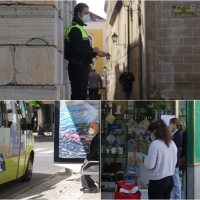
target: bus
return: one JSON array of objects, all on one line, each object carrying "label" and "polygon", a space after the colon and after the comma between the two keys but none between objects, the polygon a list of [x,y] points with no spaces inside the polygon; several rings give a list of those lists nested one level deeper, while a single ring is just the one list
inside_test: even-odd
[{"label": "bus", "polygon": [[29,120],[27,112],[27,107],[24,101],[0,101],[0,184],[1,184],[20,178],[22,182],[27,182],[31,180],[33,167],[34,157],[34,138],[32,132],[33,125],[30,123],[28,123]]}]

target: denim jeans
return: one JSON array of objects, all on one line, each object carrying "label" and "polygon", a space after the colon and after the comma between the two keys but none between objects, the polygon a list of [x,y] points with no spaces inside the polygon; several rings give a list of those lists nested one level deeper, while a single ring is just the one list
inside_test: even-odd
[{"label": "denim jeans", "polygon": [[175,168],[174,175],[173,174],[174,184],[174,188],[171,194],[171,198],[174,199],[181,199],[181,188],[179,176],[179,168]]},{"label": "denim jeans", "polygon": [[182,171],[182,191],[186,191],[186,171]]},{"label": "denim jeans", "polygon": [[130,100],[130,98],[131,92],[124,92],[125,96],[125,100]]}]

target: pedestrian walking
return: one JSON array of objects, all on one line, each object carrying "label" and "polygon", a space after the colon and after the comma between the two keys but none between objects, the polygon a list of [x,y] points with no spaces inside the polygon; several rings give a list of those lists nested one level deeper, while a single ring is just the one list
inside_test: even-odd
[{"label": "pedestrian walking", "polygon": [[101,76],[97,73],[96,72],[96,66],[95,66],[91,64],[91,66],[90,64],[92,72],[89,73],[88,82],[89,80],[89,92],[90,100],[101,100],[98,97],[99,85],[100,83],[100,88],[102,88],[102,81]]},{"label": "pedestrian walking", "polygon": [[147,156],[143,154],[144,160],[144,165],[148,168],[150,181],[149,182],[148,191],[148,195],[149,199],[170,199],[170,194],[172,190],[174,185],[173,176],[177,159],[177,149],[175,144],[172,139],[172,135],[169,129],[165,123],[162,119],[158,119],[157,121],[151,123],[148,129],[151,133],[151,138],[153,142],[150,145],[148,150],[148,154]]},{"label": "pedestrian walking", "polygon": [[97,56],[104,57],[108,54],[104,51],[100,51],[98,47],[91,47],[88,35],[82,26],[86,26],[85,22],[86,24],[90,20],[89,9],[88,4],[80,3],[75,6],[74,11],[74,17],[72,23],[67,27],[65,35],[65,39],[64,46],[65,46],[64,53],[65,59],[69,61],[68,67],[69,79],[71,83],[72,94],[71,95],[71,100],[86,100],[87,94],[88,79],[89,69],[89,64],[91,64],[93,58]]},{"label": "pedestrian walking", "polygon": [[[92,122],[89,127],[89,129],[88,131],[90,136],[93,136],[93,138],[91,142],[90,148],[90,152],[88,153],[86,159],[85,157],[84,163],[82,167],[89,161],[99,161],[99,141],[98,137],[99,129],[99,123],[96,122]],[[95,193],[97,192],[97,188],[94,182],[89,175],[88,175],[81,176],[81,178],[82,187],[83,188],[79,189],[85,193]],[[90,164],[90,163],[83,169],[87,169],[92,167],[90,166],[95,166],[95,164]],[[98,165],[97,168],[99,169]]]},{"label": "pedestrian walking", "polygon": [[182,139],[182,135],[180,131],[182,130],[182,126],[178,118],[173,118],[169,120],[171,121],[170,122],[169,126],[171,130],[173,136],[173,140],[176,145],[177,149],[177,159],[176,168],[174,172],[173,179],[174,177],[174,189],[171,195],[172,197],[172,199],[181,199],[181,187],[179,175],[179,171],[180,157],[181,153]]},{"label": "pedestrian walking", "polygon": [[122,85],[123,91],[125,96],[125,100],[129,100],[130,98],[130,97],[132,90],[132,82],[135,81],[135,77],[134,76],[130,71],[128,67],[126,66],[124,71],[120,76],[119,81]]}]

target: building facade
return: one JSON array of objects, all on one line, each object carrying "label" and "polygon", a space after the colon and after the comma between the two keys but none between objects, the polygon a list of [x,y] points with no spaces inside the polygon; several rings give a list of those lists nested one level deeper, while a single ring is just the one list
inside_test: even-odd
[{"label": "building facade", "polygon": [[69,82],[67,76],[66,64],[63,58],[64,44],[64,35],[65,29],[72,19],[73,9],[77,1],[0,1],[0,10],[1,14],[0,19],[0,88],[0,99],[50,99],[67,99],[69,91]]},{"label": "building facade", "polygon": [[[132,99],[136,99],[135,93],[136,95],[138,92],[138,87],[135,86],[139,84],[139,80],[137,76],[138,70],[139,61],[139,57],[138,38],[139,32],[137,24],[138,22],[137,15],[136,11],[132,12],[132,16],[129,15],[128,9],[124,7],[122,1],[105,1],[105,11],[107,14],[107,23],[106,27],[107,33],[106,42],[108,46],[108,51],[111,55],[111,59],[108,63],[108,83],[107,87],[108,93],[108,99],[114,99],[119,100],[124,98],[121,84],[119,82],[119,77],[123,71],[124,67],[128,65],[128,55],[127,57],[128,49],[128,24],[129,26],[129,42],[131,50],[130,53],[131,61],[130,66],[130,70],[136,78],[136,80],[133,84],[134,90],[131,96]],[[113,43],[112,37],[114,33],[118,36],[117,43]],[[137,5],[136,1],[132,2],[132,7],[136,7]],[[129,22],[128,20],[129,17]]]},{"label": "building facade", "polygon": [[[109,81],[108,90],[110,95],[109,99],[122,99],[123,97],[121,86],[118,80],[120,74],[123,70],[123,65],[127,65],[127,54],[130,53],[130,68],[136,79],[133,83],[133,88],[132,99],[199,99],[200,92],[199,91],[200,80],[199,65],[200,61],[199,54],[199,37],[200,17],[198,13],[200,7],[200,3],[197,1],[184,2],[186,1],[142,1],[138,0],[129,2],[129,7],[124,7],[124,2],[120,1],[106,1],[105,6],[105,10],[107,14],[107,36],[108,50],[111,56],[109,75]],[[111,37],[115,32],[118,36],[118,43],[114,45]],[[181,9],[189,9],[190,13],[182,12],[175,13],[177,7]],[[129,41],[130,49],[127,51],[128,39],[129,32]],[[127,31],[128,23],[130,28],[128,34]],[[191,14],[195,10],[195,15]],[[125,46],[117,44],[124,44]]]},{"label": "building facade", "polygon": [[[92,47],[98,47],[99,49],[104,51],[107,52],[106,37],[106,20],[99,16],[94,13],[90,12],[90,14],[91,20],[86,24],[88,25],[84,27],[88,34],[91,44]],[[103,85],[104,88],[103,88],[99,90],[99,95],[100,93],[102,97],[100,98],[105,99],[107,98],[106,83],[104,81],[106,62],[107,64],[107,60],[106,58],[102,58],[97,56],[97,57],[93,59],[93,63],[96,67],[97,68],[96,72],[102,77]]]}]

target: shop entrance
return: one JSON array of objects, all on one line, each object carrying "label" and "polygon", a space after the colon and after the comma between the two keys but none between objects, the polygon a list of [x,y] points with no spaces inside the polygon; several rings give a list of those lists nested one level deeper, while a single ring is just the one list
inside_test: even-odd
[{"label": "shop entrance", "polygon": [[[101,112],[101,175],[102,199],[114,199],[114,193],[117,181],[121,179],[125,180],[126,185],[136,183],[142,194],[142,199],[147,199],[148,195],[147,191],[149,182],[148,170],[145,166],[142,154],[148,154],[148,149],[151,143],[150,134],[148,131],[148,126],[156,119],[163,119],[168,126],[171,118],[177,118],[180,120],[182,127],[181,133],[186,132],[187,105],[186,101],[112,101],[102,101]],[[182,194],[181,193],[182,198],[186,199],[186,172],[179,170],[179,175]]]}]

